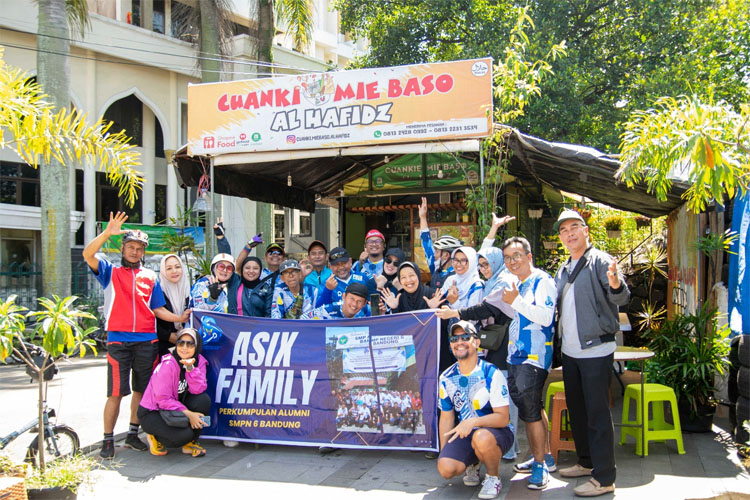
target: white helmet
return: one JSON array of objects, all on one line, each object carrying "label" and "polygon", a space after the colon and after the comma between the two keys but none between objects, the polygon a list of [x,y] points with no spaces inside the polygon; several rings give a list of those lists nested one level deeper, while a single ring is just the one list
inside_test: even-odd
[{"label": "white helmet", "polygon": [[213,274],[214,267],[217,263],[222,262],[228,262],[234,266],[235,262],[233,258],[230,254],[224,253],[219,253],[212,259],[211,266],[211,270]]},{"label": "white helmet", "polygon": [[460,247],[464,246],[462,241],[452,236],[448,235],[445,235],[438,238],[434,243],[434,247],[440,250],[451,251]]}]

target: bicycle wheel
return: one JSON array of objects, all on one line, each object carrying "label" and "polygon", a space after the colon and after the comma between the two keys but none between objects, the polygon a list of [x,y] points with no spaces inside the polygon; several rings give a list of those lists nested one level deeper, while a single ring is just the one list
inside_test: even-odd
[{"label": "bicycle wheel", "polygon": [[[75,454],[79,449],[79,438],[76,432],[71,428],[65,425],[55,425],[53,428],[53,436],[50,436],[49,432],[45,429],[44,444],[45,463],[48,463],[67,455]],[[32,463],[35,467],[39,467],[38,458],[39,435],[29,445],[26,457],[26,461]]]}]

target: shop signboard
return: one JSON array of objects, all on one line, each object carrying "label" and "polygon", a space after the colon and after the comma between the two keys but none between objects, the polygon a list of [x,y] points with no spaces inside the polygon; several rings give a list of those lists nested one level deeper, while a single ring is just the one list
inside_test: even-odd
[{"label": "shop signboard", "polygon": [[492,89],[492,59],[480,59],[380,68],[283,76],[260,79],[190,85],[188,89],[188,153],[192,155],[214,155],[227,153],[327,148],[407,142],[418,142],[486,137],[491,133]]}]

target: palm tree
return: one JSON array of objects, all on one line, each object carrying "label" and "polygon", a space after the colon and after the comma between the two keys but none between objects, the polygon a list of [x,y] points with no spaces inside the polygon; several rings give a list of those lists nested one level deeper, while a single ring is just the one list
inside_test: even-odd
[{"label": "palm tree", "polygon": [[[256,72],[261,75],[273,68],[268,64],[273,62],[272,47],[277,23],[286,25],[288,32],[292,37],[296,50],[301,51],[311,42],[313,29],[312,7],[308,0],[256,0],[257,5],[251,4],[251,9],[249,17],[251,24],[257,12],[257,21],[255,33],[251,28],[251,33],[257,40],[257,61],[266,65],[258,64]],[[266,242],[273,243],[273,218],[272,207],[269,203],[256,202],[256,226],[258,231],[266,235]]]},{"label": "palm tree", "polygon": [[[70,210],[69,190],[60,188],[69,185],[70,171],[71,167],[55,158],[51,158],[40,167],[42,252],[44,263],[42,271],[44,295],[56,294],[67,297],[70,293],[71,257]],[[82,32],[88,21],[86,0],[38,0],[37,80],[48,97],[48,101],[57,109],[67,109],[70,101],[69,35],[68,19],[79,26]]]}]

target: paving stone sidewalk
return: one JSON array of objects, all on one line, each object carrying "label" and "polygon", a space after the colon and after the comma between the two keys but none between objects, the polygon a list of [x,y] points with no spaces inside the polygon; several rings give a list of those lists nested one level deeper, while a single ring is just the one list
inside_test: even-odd
[{"label": "paving stone sidewalk", "polygon": [[[203,458],[193,458],[174,450],[162,458],[118,446],[113,468],[96,472],[93,487],[81,491],[79,499],[140,499],[163,498],[173,495],[216,499],[239,494],[262,498],[322,497],[329,498],[476,498],[480,487],[466,488],[459,477],[447,482],[437,474],[434,460],[427,460],[420,452],[369,450],[338,450],[328,455],[321,455],[317,448],[242,444],[236,448],[226,448],[219,441],[203,440],[208,452]],[[726,417],[721,415],[715,421],[715,432],[704,434],[684,434],[685,455],[679,455],[673,443],[651,445],[647,458],[636,457],[632,440],[623,446],[616,446],[617,477],[615,494],[602,497],[650,499],[699,498],[750,499],[750,476],[741,466],[729,438]],[[101,412],[104,401],[105,365],[103,359],[83,359],[62,367],[53,398],[61,420],[74,427],[81,437],[82,445],[95,445],[101,438]],[[27,383],[21,367],[0,366],[0,396],[13,405],[1,404],[0,435],[31,418],[36,400],[35,386]],[[501,467],[503,486],[500,498],[515,499],[538,498],[548,499],[573,498],[573,488],[587,479],[566,480],[552,473],[548,489],[541,491],[527,490],[525,476],[513,473],[512,464],[503,463]],[[125,400],[116,431],[121,432],[127,429],[127,405]],[[620,421],[621,401],[617,387],[613,385],[615,394],[614,421]],[[560,466],[572,465],[576,457],[570,452],[560,452]],[[523,451],[528,448],[522,430],[519,441]],[[21,437],[22,445],[26,447],[32,436]]]}]

